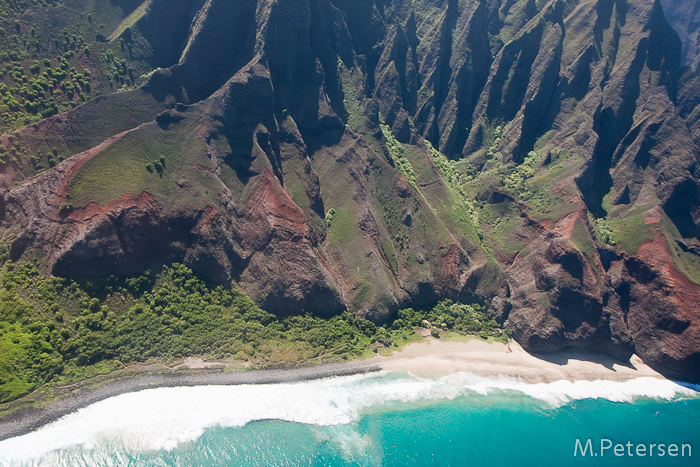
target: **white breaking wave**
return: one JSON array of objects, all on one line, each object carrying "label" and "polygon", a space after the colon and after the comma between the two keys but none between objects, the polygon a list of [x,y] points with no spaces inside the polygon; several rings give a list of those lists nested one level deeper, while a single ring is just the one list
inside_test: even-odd
[{"label": "white breaking wave", "polygon": [[605,399],[615,402],[633,402],[639,398],[646,398],[671,400],[679,396],[695,397],[697,393],[692,389],[668,380],[649,377],[644,377],[626,381],[597,380],[593,381],[573,381],[562,380],[549,383],[529,384],[510,377],[486,378],[466,373],[457,373],[441,379],[446,383],[454,385],[460,385],[465,388],[486,395],[495,391],[517,391],[535,399],[541,400],[555,407],[565,404],[572,400],[593,399]]},{"label": "white breaking wave", "polygon": [[403,372],[381,372],[369,374],[328,378],[320,380],[289,384],[184,387],[152,389],[121,395],[93,404],[29,434],[0,442],[0,467],[38,459],[51,452],[78,446],[90,450],[101,443],[118,444],[128,450],[146,451],[157,450],[170,450],[182,443],[196,440],[210,427],[241,427],[253,421],[271,419],[323,426],[348,424],[357,419],[362,411],[382,403],[451,400],[461,396],[479,397],[497,392],[515,391],[557,407],[573,400],[602,398],[617,402],[632,402],[640,397],[671,400],[678,397],[698,397],[693,389],[663,379],[641,378],[625,382],[603,381],[560,381],[544,384],[529,384],[510,377],[485,378],[468,373],[458,373],[435,380],[422,378]]}]

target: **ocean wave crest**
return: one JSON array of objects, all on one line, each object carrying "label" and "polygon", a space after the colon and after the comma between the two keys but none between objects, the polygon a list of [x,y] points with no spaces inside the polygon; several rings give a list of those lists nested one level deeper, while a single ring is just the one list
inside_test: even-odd
[{"label": "ocean wave crest", "polygon": [[671,400],[680,397],[697,397],[698,393],[692,388],[663,379],[641,378],[623,382],[607,381],[560,381],[543,384],[530,384],[511,377],[482,377],[468,373],[458,373],[438,379],[423,378],[404,372],[380,372],[368,374],[328,378],[320,380],[288,384],[185,387],[152,389],[121,395],[99,402],[68,415],[32,433],[0,442],[0,466],[6,466],[27,463],[31,465],[56,465],[45,461],[50,453],[78,446],[88,450],[98,445],[118,445],[127,450],[149,451],[154,450],[170,450],[183,443],[196,440],[210,427],[241,427],[253,421],[270,419],[323,426],[348,424],[357,419],[364,410],[387,403],[413,403],[421,401],[453,400],[459,397],[484,397],[498,392],[507,395],[511,393],[521,394],[557,407],[574,400],[589,399],[605,399],[616,402],[632,402],[640,398]]}]

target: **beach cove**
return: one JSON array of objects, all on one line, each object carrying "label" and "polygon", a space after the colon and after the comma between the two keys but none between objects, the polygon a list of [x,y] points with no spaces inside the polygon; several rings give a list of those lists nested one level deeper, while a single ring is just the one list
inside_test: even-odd
[{"label": "beach cove", "polygon": [[[547,360],[528,354],[517,344],[488,343],[476,339],[459,342],[431,338],[387,355],[339,365],[326,365],[288,370],[256,370],[226,373],[210,369],[197,374],[179,373],[148,375],[117,381],[63,400],[50,407],[1,422],[4,436],[17,436],[0,442],[0,465],[94,465],[95,455],[108,457],[116,452],[152,466],[145,459],[169,457],[182,462],[182,449],[188,446],[189,462],[201,463],[192,450],[201,443],[212,443],[211,437],[226,436],[233,445],[219,445],[222,454],[239,443],[258,450],[261,437],[273,436],[266,443],[283,443],[278,446],[290,459],[295,458],[286,449],[295,450],[272,435],[278,431],[316,439],[321,431],[334,445],[340,442],[340,452],[326,454],[317,446],[318,456],[328,455],[335,459],[328,465],[393,465],[367,463],[362,450],[379,449],[380,440],[361,432],[364,421],[376,417],[415,416],[413,423],[425,423],[424,417],[444,416],[449,425],[459,413],[467,417],[529,417],[550,419],[573,414],[582,407],[605,405],[610,414],[622,409],[633,421],[640,410],[677,410],[684,404],[700,413],[696,390],[664,379],[633,356],[631,363],[616,362],[608,357],[575,353],[546,356]],[[690,422],[687,441],[699,439],[700,431],[696,422]],[[200,465],[257,465],[247,462],[215,463]],[[257,454],[274,463],[274,454]],[[250,429],[256,433],[257,441],[249,439]],[[29,452],[29,446],[42,446],[41,450]],[[460,423],[454,430],[470,429]],[[315,457],[311,451],[296,454]]]},{"label": "beach cove", "polygon": [[588,381],[601,380],[622,381],[645,377],[664,379],[660,374],[645,364],[634,354],[628,363],[617,360],[607,355],[573,350],[538,356],[527,353],[516,341],[510,341],[508,345],[498,342],[488,342],[478,339],[463,339],[459,341],[429,338],[422,342],[409,345],[387,357],[378,357],[379,364],[383,370],[408,371],[418,375],[439,376],[460,372],[467,372],[486,377],[499,376],[507,376],[529,383],[547,383],[561,380],[574,381]]}]

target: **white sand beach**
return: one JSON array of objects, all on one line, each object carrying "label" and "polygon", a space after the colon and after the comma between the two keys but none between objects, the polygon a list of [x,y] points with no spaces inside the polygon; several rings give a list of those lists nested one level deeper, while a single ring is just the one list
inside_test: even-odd
[{"label": "white sand beach", "polygon": [[477,339],[463,342],[429,338],[422,342],[409,345],[389,356],[376,357],[383,370],[402,370],[425,376],[440,376],[458,372],[468,372],[483,376],[495,376],[502,375],[521,378],[524,382],[537,383],[546,383],[561,380],[575,381],[580,380],[608,380],[623,381],[643,377],[664,378],[644,363],[634,354],[629,362],[621,362],[603,354],[572,351],[539,356],[529,354],[513,340],[507,345],[498,342],[490,343]]},{"label": "white sand beach", "polygon": [[82,388],[83,383],[67,386],[65,396],[53,401],[43,408],[26,407],[0,419],[0,440],[28,433],[67,414],[100,401],[123,394],[152,388],[293,383],[337,376],[369,373],[379,370],[408,371],[417,376],[436,378],[459,372],[467,372],[486,377],[502,375],[519,378],[522,383],[549,383],[562,380],[575,381],[592,381],[599,380],[626,381],[644,377],[663,378],[634,355],[629,362],[619,362],[606,355],[572,351],[543,356],[530,355],[514,341],[507,345],[500,343],[489,343],[476,339],[457,341],[429,337],[422,342],[408,345],[390,355],[339,364],[327,364],[286,369],[222,372],[224,363],[205,362],[198,358],[189,358],[181,365],[172,368],[161,366],[147,368],[158,373],[128,374],[104,384]]}]

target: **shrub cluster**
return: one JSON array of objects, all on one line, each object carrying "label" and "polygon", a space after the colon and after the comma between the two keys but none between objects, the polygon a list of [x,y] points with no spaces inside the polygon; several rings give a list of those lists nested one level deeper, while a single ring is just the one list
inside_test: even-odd
[{"label": "shrub cluster", "polygon": [[537,169],[542,161],[542,156],[535,151],[530,151],[522,163],[514,167],[504,179],[503,183],[505,187],[515,192],[523,199],[527,199],[529,194],[527,181],[534,176]]},{"label": "shrub cluster", "polygon": [[0,288],[0,402],[16,399],[44,383],[65,384],[127,364],[152,360],[171,362],[186,356],[205,355],[215,358],[232,357],[259,367],[289,365],[311,360],[338,361],[360,356],[365,352],[403,342],[426,319],[447,330],[498,337],[504,336],[486,308],[478,305],[465,305],[444,301],[427,311],[401,310],[394,321],[381,326],[346,312],[330,318],[322,318],[308,314],[282,318],[260,309],[242,292],[208,284],[184,265],[176,264],[164,267],[158,274],[147,272],[137,277],[76,281],[42,276],[33,264],[7,261],[7,245],[0,244],[0,260],[5,263]]},{"label": "shrub cluster", "polygon": [[613,246],[616,244],[614,236],[612,227],[608,223],[606,219],[602,218],[599,218],[594,220],[594,226],[598,239],[604,244]]},{"label": "shrub cluster", "polygon": [[407,158],[405,157],[403,145],[394,137],[389,126],[382,124],[380,126],[384,136],[390,156],[394,163],[397,169],[412,186],[417,187],[417,183],[415,179],[415,174],[413,168]]},{"label": "shrub cluster", "polygon": [[165,158],[162,154],[159,159],[151,163],[151,162],[147,163],[146,166],[146,170],[149,172],[153,173],[154,169],[158,174],[162,175],[163,171],[165,167]]}]

